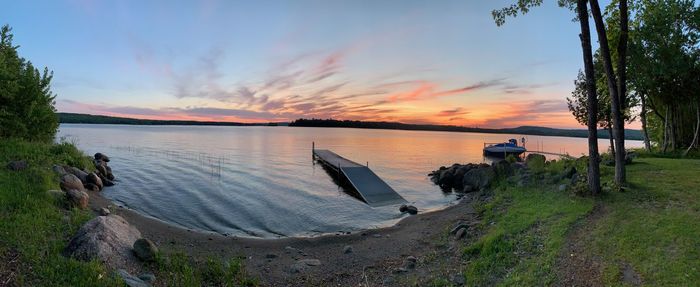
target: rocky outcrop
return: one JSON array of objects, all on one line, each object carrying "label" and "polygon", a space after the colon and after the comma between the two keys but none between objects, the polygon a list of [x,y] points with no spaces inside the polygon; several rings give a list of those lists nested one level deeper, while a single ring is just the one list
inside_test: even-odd
[{"label": "rocky outcrop", "polygon": [[104,263],[109,267],[114,269],[129,266],[137,260],[132,251],[132,246],[141,236],[140,232],[135,228],[131,226],[121,216],[114,215],[96,217],[84,224],[70,241],[65,251],[66,255],[79,260],[86,261],[97,260]]},{"label": "rocky outcrop", "polygon": [[96,153],[93,162],[95,166],[96,170],[96,174],[101,180],[104,186],[111,186],[115,184],[113,182],[115,178],[112,173],[112,169],[108,166],[109,158],[107,155],[100,153]]}]

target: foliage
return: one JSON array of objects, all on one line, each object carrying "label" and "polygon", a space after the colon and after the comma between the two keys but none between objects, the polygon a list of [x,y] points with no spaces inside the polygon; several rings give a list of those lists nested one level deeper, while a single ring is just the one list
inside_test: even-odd
[{"label": "foliage", "polygon": [[0,30],[0,138],[21,138],[36,141],[52,141],[58,126],[58,120],[55,114],[54,102],[55,96],[50,90],[53,73],[46,68],[41,72],[29,61],[19,56],[17,50],[19,46],[15,46],[12,41],[13,37],[10,26],[5,25]]},{"label": "foliage", "polygon": [[271,124],[251,123],[223,122],[198,121],[178,120],[157,120],[141,119],[96,115],[69,113],[58,113],[60,123],[100,124],[138,125],[194,125],[217,126],[256,126],[269,125]]}]

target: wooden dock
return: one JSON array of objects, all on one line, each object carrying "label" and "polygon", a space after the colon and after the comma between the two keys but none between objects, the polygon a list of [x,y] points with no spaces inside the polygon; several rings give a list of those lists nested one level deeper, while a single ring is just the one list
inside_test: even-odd
[{"label": "wooden dock", "polygon": [[313,148],[313,157],[320,162],[334,171],[338,172],[339,177],[348,181],[366,203],[372,207],[403,203],[407,201],[401,196],[366,166],[349,160],[329,150],[319,149]]}]

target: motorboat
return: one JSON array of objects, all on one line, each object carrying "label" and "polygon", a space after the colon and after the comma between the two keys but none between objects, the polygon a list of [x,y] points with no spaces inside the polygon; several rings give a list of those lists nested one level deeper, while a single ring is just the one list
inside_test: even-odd
[{"label": "motorboat", "polygon": [[508,155],[520,155],[528,150],[524,147],[518,145],[518,141],[515,139],[510,139],[506,142],[500,143],[484,143],[483,154],[486,156],[500,156],[505,157]]}]

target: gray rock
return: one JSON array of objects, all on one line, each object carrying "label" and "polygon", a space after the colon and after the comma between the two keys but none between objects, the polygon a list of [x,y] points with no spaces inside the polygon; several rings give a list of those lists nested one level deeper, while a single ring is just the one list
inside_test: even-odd
[{"label": "gray rock", "polygon": [[103,207],[99,209],[99,212],[100,216],[107,216],[111,214],[110,210],[104,207]]},{"label": "gray rock", "polygon": [[399,207],[399,211],[402,212],[402,213],[407,211],[407,205],[404,204]]},{"label": "gray rock", "polygon": [[267,253],[265,257],[268,259],[273,259],[279,257],[275,254],[271,253],[268,254]]},{"label": "gray rock", "polygon": [[66,191],[66,196],[70,204],[75,207],[82,209],[86,209],[88,206],[89,200],[89,196],[85,191],[73,189],[68,189],[70,190]]},{"label": "gray rock", "polygon": [[137,229],[129,225],[122,217],[115,215],[96,217],[84,224],[70,241],[65,251],[66,255],[82,261],[86,261],[97,260],[104,263],[111,268],[118,268],[126,266],[128,264],[137,262],[131,248],[133,244],[141,235]]},{"label": "gray rock", "polygon": [[402,267],[403,269],[410,270],[415,269],[417,261],[415,257],[411,256],[408,256],[404,261]]},{"label": "gray rock", "polygon": [[156,279],[156,276],[152,273],[144,273],[140,275],[139,274],[138,278],[149,284],[151,284],[155,283]]},{"label": "gray rock", "polygon": [[461,221],[460,221],[451,229],[450,234],[456,234],[459,229],[464,228],[468,228],[468,226],[465,222]]},{"label": "gray rock", "polygon": [[343,252],[345,254],[349,254],[354,252],[353,247],[349,245],[348,245],[344,247]]},{"label": "gray rock", "polygon": [[119,269],[118,271],[117,269],[117,274],[123,279],[127,286],[132,287],[149,287],[150,285],[138,277],[134,276],[130,274],[125,270],[123,269]]},{"label": "gray rock", "polygon": [[62,176],[67,173],[63,167],[64,166],[58,165],[54,165],[53,164],[52,169],[59,177]]},{"label": "gray rock", "polygon": [[83,182],[76,176],[72,174],[68,173],[61,176],[61,179],[60,186],[62,190],[67,191],[72,189],[81,191],[84,190]]},{"label": "gray rock", "polygon": [[112,181],[115,179],[114,175],[113,175],[111,167],[107,166],[105,166],[106,174],[106,178]]},{"label": "gray rock", "polygon": [[321,265],[321,261],[317,259],[303,259],[296,261],[299,263],[304,264],[308,266],[317,266]]},{"label": "gray rock", "polygon": [[133,247],[134,252],[137,257],[143,261],[151,261],[155,260],[158,249],[154,243],[150,239],[140,238],[134,242]]},{"label": "gray rock", "polygon": [[98,187],[98,190],[102,190],[102,189],[104,186],[102,181],[99,176],[95,173],[91,173],[86,176],[87,183],[89,183],[93,184]]},{"label": "gray rock", "polygon": [[405,260],[408,261],[415,263],[417,262],[417,258],[413,256],[407,256]]},{"label": "gray rock", "polygon": [[90,191],[99,192],[100,190],[98,186],[94,184],[90,183],[85,183],[87,184],[84,184],[85,189]]},{"label": "gray rock", "polygon": [[105,162],[109,162],[110,160],[108,156],[104,154],[100,153],[96,153],[94,156],[95,160],[100,160]]},{"label": "gray rock", "polygon": [[10,170],[14,171],[18,171],[26,169],[28,166],[27,162],[23,160],[18,160],[20,161],[12,161],[8,163],[7,168]]},{"label": "gray rock", "polygon": [[465,236],[467,232],[467,228],[462,227],[455,233],[455,237],[456,239],[460,239],[464,237]]},{"label": "gray rock", "polygon": [[106,186],[113,186],[116,184],[113,181],[106,178],[103,178],[101,179],[105,187]]},{"label": "gray rock", "polygon": [[87,182],[87,177],[88,173],[75,167],[69,166],[64,166],[64,169],[67,173],[72,174],[79,178],[83,183]]}]

